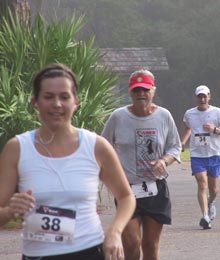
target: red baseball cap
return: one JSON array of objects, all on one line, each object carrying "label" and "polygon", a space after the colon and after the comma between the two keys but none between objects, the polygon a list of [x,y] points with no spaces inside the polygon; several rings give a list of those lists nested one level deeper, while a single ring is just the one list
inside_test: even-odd
[{"label": "red baseball cap", "polygon": [[133,76],[130,80],[129,86],[129,90],[132,90],[137,87],[141,87],[147,89],[151,89],[154,85],[155,87],[155,83],[153,78],[147,75],[141,74]]}]

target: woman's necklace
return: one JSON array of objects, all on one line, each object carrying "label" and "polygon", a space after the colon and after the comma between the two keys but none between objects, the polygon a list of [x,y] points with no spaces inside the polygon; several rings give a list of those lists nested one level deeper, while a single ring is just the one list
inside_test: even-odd
[{"label": "woman's necklace", "polygon": [[52,133],[50,139],[46,141],[45,142],[39,133],[38,131],[37,133],[37,137],[39,138],[35,138],[35,143],[39,144],[47,153],[49,156],[49,157],[53,158],[52,154],[46,146],[47,145],[53,142],[55,135],[55,133]]},{"label": "woman's necklace", "polygon": [[36,138],[35,141],[35,143],[40,145],[46,152],[49,156],[49,157],[53,158],[53,155],[52,154],[46,146],[46,144],[42,143],[39,139],[39,142]]},{"label": "woman's necklace", "polygon": [[45,145],[49,144],[54,140],[55,134],[53,133],[51,134],[51,138],[49,140],[45,141],[43,139],[40,135],[38,132],[38,134],[39,140],[41,144]]},{"label": "woman's necklace", "polygon": [[49,156],[49,157],[53,158],[53,155],[52,154],[46,146],[47,145],[53,142],[55,135],[55,133],[51,133],[51,136],[49,140],[45,141],[43,139],[37,130],[36,137],[38,138],[35,138],[35,143],[40,145],[46,152]]}]

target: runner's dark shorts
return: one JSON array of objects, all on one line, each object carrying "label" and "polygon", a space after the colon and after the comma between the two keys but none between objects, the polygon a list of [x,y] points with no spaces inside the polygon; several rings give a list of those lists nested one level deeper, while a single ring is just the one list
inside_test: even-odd
[{"label": "runner's dark shorts", "polygon": [[156,220],[158,222],[162,224],[171,224],[171,204],[169,191],[168,187],[167,182],[164,178],[163,180],[157,180],[158,195],[154,196],[145,198],[136,199],[137,203],[136,209],[132,218],[147,216],[149,216]]},{"label": "runner's dark shorts", "polygon": [[61,255],[47,256],[39,257],[41,256],[35,257],[28,257],[23,255],[22,258],[22,260],[104,260],[104,254],[102,248],[102,244],[95,246],[84,250],[73,253],[63,254]]}]

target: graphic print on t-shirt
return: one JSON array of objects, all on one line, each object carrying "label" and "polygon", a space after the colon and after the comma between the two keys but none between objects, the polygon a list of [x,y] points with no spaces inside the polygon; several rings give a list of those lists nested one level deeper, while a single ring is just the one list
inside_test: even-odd
[{"label": "graphic print on t-shirt", "polygon": [[154,128],[150,128],[146,129],[136,129],[135,136],[136,156],[136,171],[138,176],[143,177],[153,177],[148,161],[154,160],[156,159],[155,154],[155,152],[157,148],[157,130]]}]

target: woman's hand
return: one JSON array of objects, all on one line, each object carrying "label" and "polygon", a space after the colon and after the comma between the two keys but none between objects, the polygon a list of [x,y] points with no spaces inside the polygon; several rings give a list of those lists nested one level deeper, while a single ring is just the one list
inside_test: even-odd
[{"label": "woman's hand", "polygon": [[13,216],[14,217],[22,216],[26,213],[32,210],[35,206],[35,199],[32,195],[32,191],[30,190],[26,191],[28,192],[22,193],[15,193],[11,198],[9,202],[8,211],[9,209],[9,214]]},{"label": "woman's hand", "polygon": [[106,236],[104,241],[103,248],[105,256],[105,260],[123,260],[124,258],[124,252],[122,243],[121,234],[109,231]]}]

